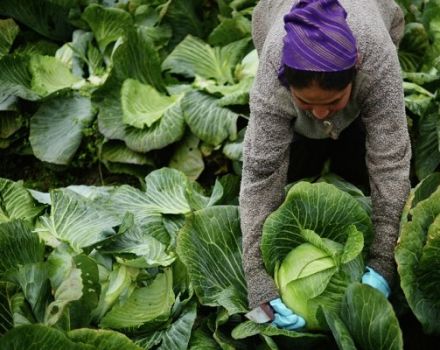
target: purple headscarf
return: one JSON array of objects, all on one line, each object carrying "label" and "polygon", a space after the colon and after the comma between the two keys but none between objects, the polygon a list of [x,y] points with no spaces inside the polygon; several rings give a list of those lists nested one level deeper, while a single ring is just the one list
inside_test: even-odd
[{"label": "purple headscarf", "polygon": [[285,66],[300,70],[324,72],[332,72],[345,70],[355,65],[357,58],[356,40],[346,21],[347,13],[337,0],[300,0],[284,18],[286,34],[284,38],[284,45],[282,53],[282,60],[279,75],[280,79],[284,81],[283,75]]}]

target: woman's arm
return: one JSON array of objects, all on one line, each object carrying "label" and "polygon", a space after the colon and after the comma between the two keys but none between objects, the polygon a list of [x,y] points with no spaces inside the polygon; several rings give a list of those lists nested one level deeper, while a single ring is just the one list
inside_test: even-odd
[{"label": "woman's arm", "polygon": [[395,47],[391,43],[383,50],[375,48],[380,52],[373,57],[368,65],[369,73],[371,80],[364,102],[362,112],[367,134],[366,147],[367,153],[366,160],[370,179],[371,195],[373,206],[373,219],[375,230],[375,236],[370,251],[370,258],[368,265],[385,277],[388,283],[392,283],[395,272],[394,251],[399,231],[399,223],[402,210],[410,190],[409,173],[411,153],[411,148],[406,118],[402,82],[399,63]]}]

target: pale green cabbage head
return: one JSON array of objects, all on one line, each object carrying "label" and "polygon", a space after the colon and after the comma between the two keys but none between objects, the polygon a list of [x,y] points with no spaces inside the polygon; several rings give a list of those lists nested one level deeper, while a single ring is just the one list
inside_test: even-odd
[{"label": "pale green cabbage head", "polygon": [[[343,296],[348,285],[355,281],[359,281],[363,270],[363,263],[360,250],[353,247],[348,249],[355,249],[355,254],[348,254],[343,245],[326,238],[321,238],[312,231],[306,230],[305,236],[310,236],[318,245],[308,242],[298,246],[291,251],[275,271],[275,280],[280,292],[283,302],[292,310],[305,319],[307,329],[317,330],[326,328],[325,323],[319,319],[317,312],[320,305],[326,308],[338,311]],[[353,231],[352,235],[359,237],[357,231]]]}]

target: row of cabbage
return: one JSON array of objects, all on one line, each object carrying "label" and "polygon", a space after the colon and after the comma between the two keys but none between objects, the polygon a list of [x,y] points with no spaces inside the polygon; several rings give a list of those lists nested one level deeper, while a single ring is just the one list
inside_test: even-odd
[{"label": "row of cabbage", "polygon": [[111,171],[127,173],[142,177],[155,168],[166,165],[181,170],[196,179],[204,169],[203,158],[217,153],[229,160],[229,171],[240,171],[242,126],[246,124],[249,91],[257,65],[257,59],[250,37],[250,19],[254,1],[155,0],[97,1],[4,0],[0,5],[0,148],[6,154],[32,154],[43,162],[65,166],[74,163],[85,157],[92,163],[98,161],[104,163]]},{"label": "row of cabbage", "polygon": [[[0,348],[5,349],[161,349],[237,349],[255,347],[274,349],[299,346],[303,349],[330,348],[351,349],[403,349],[403,337],[396,315],[390,302],[373,288],[359,283],[372,234],[369,201],[359,190],[335,177],[327,176],[316,183],[300,182],[291,187],[283,204],[265,223],[262,248],[266,268],[273,274],[286,301],[293,299],[308,322],[307,328],[296,332],[279,329],[269,324],[259,325],[246,320],[247,292],[242,266],[240,221],[237,205],[238,178],[231,175],[219,179],[209,194],[179,171],[168,167],[151,172],[145,179],[146,187],[143,191],[127,185],[112,187],[69,186],[44,193],[25,188],[22,183],[0,179],[0,247],[2,254],[0,265]],[[314,261],[317,253],[326,262],[319,269],[308,267],[305,276],[294,276],[294,269],[287,269],[293,252],[306,249],[313,250],[309,258],[302,256],[304,266]],[[412,289],[416,285],[413,280],[409,284]],[[419,192],[427,195],[426,187]],[[417,193],[420,205],[424,203]]]},{"label": "row of cabbage", "polygon": [[[258,61],[250,36],[252,10],[257,0],[153,0],[68,0],[57,2],[46,0],[4,0],[0,5],[0,149],[3,154],[32,154],[42,161],[53,164],[83,166],[98,162],[104,163],[111,172],[126,173],[142,177],[155,168],[169,166],[181,170],[194,179],[202,173],[209,157],[220,157],[213,172],[240,172],[241,145],[248,112],[248,96]],[[437,169],[440,163],[438,132],[438,90],[440,79],[439,1],[415,1],[399,0],[406,19],[405,35],[400,45],[399,56],[403,74],[408,119],[414,147],[414,173],[419,181]]]}]

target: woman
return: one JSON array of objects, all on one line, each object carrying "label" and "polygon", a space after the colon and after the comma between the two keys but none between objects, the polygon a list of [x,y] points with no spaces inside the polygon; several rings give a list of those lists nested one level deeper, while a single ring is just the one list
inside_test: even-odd
[{"label": "woman", "polygon": [[261,257],[260,244],[262,225],[267,216],[281,204],[284,198],[284,186],[289,182],[305,176],[318,175],[320,168],[327,157],[331,158],[332,170],[350,181],[361,184],[369,181],[361,175],[368,174],[372,201],[375,236],[370,252],[367,271],[362,281],[376,287],[388,296],[395,272],[393,253],[397,238],[401,212],[410,188],[409,169],[411,150],[406,121],[402,83],[396,47],[402,35],[404,26],[402,12],[393,0],[297,0],[293,2],[282,0],[261,0],[253,12],[253,37],[260,59],[259,69],[251,93],[251,115],[244,142],[244,161],[240,199],[240,205],[243,239],[244,268],[248,287],[249,307],[254,310],[247,317],[260,322],[275,318],[276,326],[293,329],[304,326],[304,321],[282,303],[272,279],[265,271]]}]

